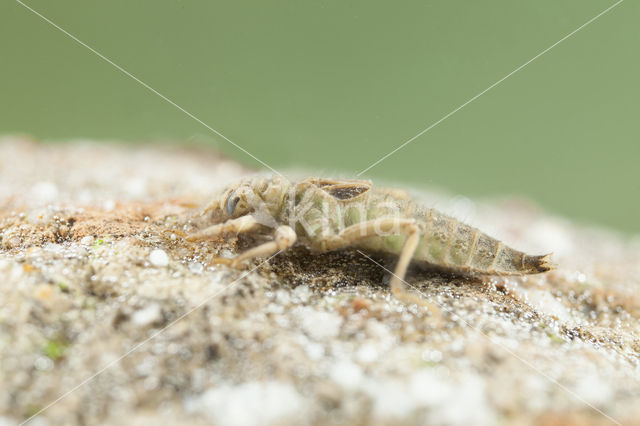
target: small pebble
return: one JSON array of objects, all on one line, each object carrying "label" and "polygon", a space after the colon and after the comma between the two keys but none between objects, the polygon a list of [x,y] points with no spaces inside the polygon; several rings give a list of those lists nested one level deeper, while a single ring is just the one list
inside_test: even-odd
[{"label": "small pebble", "polygon": [[294,314],[297,318],[299,325],[312,340],[320,341],[333,338],[339,335],[343,320],[341,317],[333,312],[320,311],[310,307],[300,307],[295,310]]},{"label": "small pebble", "polygon": [[311,295],[311,291],[307,285],[300,285],[295,288],[293,292],[295,297],[299,299],[302,303],[305,303],[309,301]]},{"label": "small pebble", "polygon": [[371,363],[377,360],[379,356],[379,352],[375,345],[368,343],[370,344],[365,344],[359,348],[357,352],[356,351],[356,356],[359,361],[363,363]]},{"label": "small pebble", "polygon": [[53,369],[54,365],[54,361],[49,358],[45,356],[38,356],[34,362],[34,367],[38,370],[43,371],[47,371]]},{"label": "small pebble", "polygon": [[426,350],[422,353],[421,357],[423,361],[428,362],[439,363],[442,359],[442,354],[440,351],[436,350]]},{"label": "small pebble", "polygon": [[80,241],[80,244],[88,246],[92,244],[93,244],[93,237],[88,235],[88,236],[83,237]]},{"label": "small pebble", "polygon": [[349,360],[341,360],[332,364],[329,371],[329,377],[340,386],[349,390],[354,390],[358,388],[364,377],[364,375],[361,367]]},{"label": "small pebble", "polygon": [[195,274],[200,274],[204,271],[204,267],[202,263],[197,262],[193,262],[189,264],[189,271]]},{"label": "small pebble", "polygon": [[165,251],[161,249],[154,249],[150,254],[149,259],[152,265],[158,267],[166,267],[169,262],[169,258]]},{"label": "small pebble", "polygon": [[132,322],[138,326],[145,327],[161,320],[162,318],[162,311],[160,305],[154,303],[142,309],[135,312],[132,317]]}]

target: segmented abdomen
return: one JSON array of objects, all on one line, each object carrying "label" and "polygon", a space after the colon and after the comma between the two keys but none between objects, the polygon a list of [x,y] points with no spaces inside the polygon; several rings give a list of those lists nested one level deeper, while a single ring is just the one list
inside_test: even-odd
[{"label": "segmented abdomen", "polygon": [[424,216],[416,217],[421,231],[420,242],[414,255],[414,259],[445,267],[484,274],[528,274],[544,272],[551,269],[550,260],[550,255],[540,256],[530,256],[514,249],[472,227],[460,222],[455,219],[442,214],[435,210],[430,209],[425,212]]}]

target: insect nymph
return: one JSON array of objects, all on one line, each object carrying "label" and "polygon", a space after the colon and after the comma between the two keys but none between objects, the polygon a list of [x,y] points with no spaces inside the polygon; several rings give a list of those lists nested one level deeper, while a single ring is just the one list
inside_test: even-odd
[{"label": "insect nymph", "polygon": [[260,256],[268,256],[291,247],[297,242],[305,245],[313,252],[324,252],[348,248],[356,248],[368,251],[391,253],[400,256],[391,280],[391,288],[394,294],[404,294],[402,282],[411,259],[460,272],[493,275],[518,275],[539,273],[551,270],[550,255],[531,256],[512,248],[472,227],[432,209],[418,206],[401,190],[374,188],[369,180],[307,178],[297,182],[291,182],[282,177],[248,179],[230,187],[204,209],[203,214],[215,224],[187,238],[191,241],[213,237],[228,233],[244,233],[271,228],[275,229],[273,240],[248,250],[232,259],[215,259],[219,263],[226,263],[235,267],[248,259]]}]

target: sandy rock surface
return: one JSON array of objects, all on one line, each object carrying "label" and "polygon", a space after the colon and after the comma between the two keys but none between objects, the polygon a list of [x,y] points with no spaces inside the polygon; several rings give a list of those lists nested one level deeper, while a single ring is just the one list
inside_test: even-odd
[{"label": "sandy rock surface", "polygon": [[[221,188],[250,172],[241,166],[210,151],[195,148],[129,147],[81,142],[63,145],[42,145],[19,138],[0,139],[0,426],[18,424],[34,415],[32,424],[424,424],[640,424],[640,241],[611,232],[573,225],[569,220],[548,216],[523,200],[480,203],[435,192],[418,193],[423,200],[464,219],[513,246],[537,253],[554,251],[558,269],[547,274],[525,277],[493,278],[462,277],[416,267],[406,279],[428,302],[427,306],[406,305],[389,295],[387,272],[355,251],[314,256],[298,247],[265,263],[256,259],[244,272],[208,264],[212,256],[228,257],[256,242],[248,238],[189,243],[183,236],[204,226],[198,210]],[[392,260],[374,257],[392,269]]]}]

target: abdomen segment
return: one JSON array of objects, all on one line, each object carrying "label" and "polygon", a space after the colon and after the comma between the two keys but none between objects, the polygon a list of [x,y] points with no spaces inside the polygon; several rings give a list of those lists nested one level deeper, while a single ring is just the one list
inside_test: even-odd
[{"label": "abdomen segment", "polygon": [[436,265],[463,271],[474,272],[482,274],[509,275],[532,274],[548,271],[552,268],[550,255],[536,256],[531,256],[511,248],[499,241],[483,233],[477,229],[462,223],[455,219],[444,215],[432,209],[427,211],[424,217],[417,218],[422,232],[421,239],[416,251],[414,258]]}]

